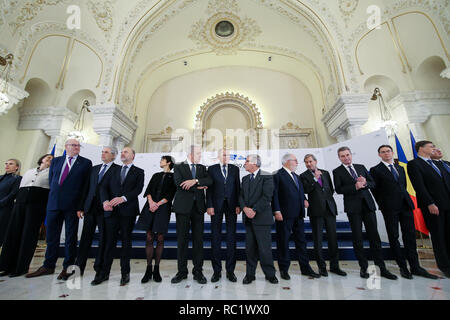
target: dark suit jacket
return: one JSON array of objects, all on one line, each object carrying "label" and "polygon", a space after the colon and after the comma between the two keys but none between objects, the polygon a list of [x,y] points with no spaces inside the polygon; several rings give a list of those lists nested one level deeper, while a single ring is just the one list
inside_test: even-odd
[{"label": "dark suit jacket", "polygon": [[206,190],[207,202],[207,208],[214,208],[215,211],[220,212],[222,209],[223,202],[226,197],[229,209],[233,209],[239,206],[240,180],[239,169],[236,165],[228,164],[227,178],[225,181],[220,163],[210,166],[208,169],[208,173],[214,183]]},{"label": "dark suit jacket", "polygon": [[100,197],[100,187],[104,182],[106,177],[111,174],[113,168],[117,167],[119,165],[112,163],[109,169],[104,175],[102,179],[99,184],[98,181],[99,173],[104,163],[97,165],[92,168],[88,184],[85,185],[87,186],[85,189],[86,191],[84,207],[84,214],[90,214],[92,207],[94,203],[94,198],[101,206]]},{"label": "dark suit jacket", "polygon": [[173,206],[173,210],[175,213],[188,214],[190,213],[195,199],[199,214],[203,214],[206,212],[205,191],[197,189],[198,186],[211,186],[213,182],[207,171],[206,167],[201,164],[196,164],[196,179],[198,179],[199,183],[193,186],[188,190],[184,190],[180,185],[184,181],[193,179],[191,169],[187,162],[187,161],[174,165],[174,178],[177,189],[174,199]]},{"label": "dark suit jacket", "polygon": [[305,217],[305,212],[304,203],[305,197],[302,184],[300,178],[296,175],[299,182],[299,187],[298,189],[293,179],[285,169],[281,168],[273,175],[274,189],[272,207],[273,212],[280,211],[284,219],[291,218]]},{"label": "dark suit jacket", "polygon": [[274,221],[271,204],[274,190],[273,178],[271,174],[260,170],[254,180],[251,188],[250,185],[250,174],[243,177],[240,192],[240,208],[248,207],[253,209],[256,213],[255,217],[252,219],[248,219],[243,212],[243,221],[245,224],[247,220],[251,220],[253,225],[272,225]]},{"label": "dark suit jacket", "polygon": [[83,192],[89,182],[89,177],[92,166],[92,161],[79,155],[78,155],[76,160],[72,165],[72,167],[68,175],[61,186],[59,184],[59,179],[62,171],[66,156],[57,157],[52,160],[49,171],[49,182],[50,190],[48,199],[47,210],[65,210],[81,211],[83,210],[85,193]]},{"label": "dark suit jacket", "polygon": [[0,175],[0,208],[8,207],[12,207],[14,204],[14,200],[18,192],[22,176],[11,174]]},{"label": "dark suit jacket", "polygon": [[[109,201],[116,197],[126,196],[127,201],[115,207],[114,208],[112,214],[122,216],[135,216],[139,215],[139,207],[138,196],[142,191],[144,184],[144,170],[133,165],[129,168],[123,184],[121,184],[121,177],[120,177],[122,166],[118,165],[109,169],[110,173],[108,176],[104,175],[104,180],[101,184],[100,191],[100,197],[102,205],[105,201]],[[106,216],[111,213],[105,211]]]},{"label": "dark suit jacket", "polygon": [[384,163],[380,162],[378,165],[371,168],[370,173],[374,180],[376,185],[375,189],[371,190],[380,208],[384,212],[400,211],[405,204],[412,210],[414,210],[414,205],[406,189],[406,175],[404,170],[400,165],[393,164],[399,175],[398,183],[389,169]]},{"label": "dark suit jacket", "polygon": [[416,159],[409,161],[407,165],[407,170],[412,184],[416,192],[416,194],[418,205],[422,210],[428,213],[428,205],[435,204],[441,210],[450,210],[450,188],[444,181],[444,180],[427,162],[420,158],[416,158]]},{"label": "dark suit jacket", "polygon": [[342,165],[333,170],[334,185],[336,193],[344,195],[344,211],[347,213],[359,213],[362,209],[362,200],[365,201],[370,210],[375,211],[376,209],[375,203],[370,193],[369,189],[374,189],[376,185],[373,179],[363,164],[353,164],[354,167],[358,176],[362,176],[366,178],[367,183],[366,187],[358,190],[356,190],[355,181],[348,171],[347,168]]},{"label": "dark suit jacket", "polygon": [[[173,198],[176,191],[176,187],[174,182],[173,173],[171,172],[163,173],[165,172],[156,172],[152,177],[143,195],[145,199],[149,193],[154,201],[157,202],[164,198],[168,201],[169,208],[171,207]],[[165,173],[166,176],[161,187],[161,191],[159,197],[157,196],[159,186],[160,186],[162,178]]]},{"label": "dark suit jacket", "polygon": [[304,192],[308,194],[308,198],[309,206],[307,211],[309,217],[321,217],[326,216],[328,211],[327,207],[332,214],[337,215],[337,207],[333,196],[334,190],[331,178],[329,172],[323,169],[319,169],[322,173],[321,180],[322,178],[322,186],[314,180],[314,174],[309,170],[304,171],[300,176],[304,188]]}]

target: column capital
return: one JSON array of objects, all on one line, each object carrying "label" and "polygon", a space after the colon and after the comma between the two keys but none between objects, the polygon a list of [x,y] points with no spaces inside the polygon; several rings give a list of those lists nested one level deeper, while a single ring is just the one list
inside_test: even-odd
[{"label": "column capital", "polygon": [[354,136],[361,134],[361,126],[366,123],[369,117],[368,109],[368,105],[370,98],[370,94],[350,94],[346,93],[339,96],[333,107],[324,114],[321,120],[327,128],[330,135],[341,141]]}]

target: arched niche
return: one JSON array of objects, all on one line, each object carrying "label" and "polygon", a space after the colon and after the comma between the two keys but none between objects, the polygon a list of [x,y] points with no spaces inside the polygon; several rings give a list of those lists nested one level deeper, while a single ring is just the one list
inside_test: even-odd
[{"label": "arched niche", "polygon": [[419,66],[417,70],[413,75],[417,90],[422,91],[442,90],[446,90],[450,89],[450,80],[446,78],[442,78],[440,75],[443,70],[447,68],[442,58],[438,56],[432,56],[425,59]]},{"label": "arched niche", "polygon": [[29,92],[29,95],[23,102],[22,108],[34,108],[50,106],[52,99],[52,93],[50,88],[46,81],[39,78],[31,78],[27,83],[25,87],[25,91]]}]

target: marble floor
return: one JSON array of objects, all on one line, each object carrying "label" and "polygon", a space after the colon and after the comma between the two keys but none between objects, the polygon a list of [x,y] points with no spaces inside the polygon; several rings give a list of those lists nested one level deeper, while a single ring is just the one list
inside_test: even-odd
[{"label": "marble floor", "polygon": [[[418,277],[411,280],[400,278],[394,281],[381,278],[380,289],[369,289],[366,280],[359,277],[359,268],[356,261],[341,261],[341,268],[348,273],[347,277],[342,277],[332,274],[325,278],[313,279],[301,275],[297,263],[293,263],[290,270],[291,280],[287,281],[279,278],[280,283],[275,285],[267,282],[259,266],[256,281],[249,285],[243,285],[242,280],[245,274],[245,261],[238,261],[236,268],[237,283],[231,283],[223,276],[218,283],[211,283],[212,269],[209,261],[205,261],[204,268],[204,273],[208,280],[207,284],[201,285],[193,281],[191,273],[187,279],[178,284],[171,284],[170,279],[176,272],[176,260],[166,260],[161,262],[161,273],[164,280],[160,283],[149,282],[141,285],[140,280],[146,268],[146,260],[131,260],[131,282],[125,286],[120,286],[120,268],[118,259],[114,261],[109,281],[97,286],[90,286],[96,272],[92,271],[93,259],[89,259],[84,276],[74,280],[65,282],[57,280],[57,276],[61,269],[62,259],[59,259],[55,274],[29,279],[24,277],[14,278],[4,277],[0,278],[0,299],[29,300],[135,300],[173,299],[184,300],[304,300],[318,299],[331,300],[443,300],[450,299],[450,279],[444,278],[437,280],[430,280]],[[434,274],[442,276],[436,267],[434,260],[422,260],[421,264]],[[32,261],[31,270],[35,270],[42,264],[43,258],[42,254],[36,254]],[[394,261],[386,261],[387,265],[390,270],[399,276],[399,271]],[[315,269],[317,265],[312,261],[312,265]],[[193,266],[189,261],[189,270]]]}]

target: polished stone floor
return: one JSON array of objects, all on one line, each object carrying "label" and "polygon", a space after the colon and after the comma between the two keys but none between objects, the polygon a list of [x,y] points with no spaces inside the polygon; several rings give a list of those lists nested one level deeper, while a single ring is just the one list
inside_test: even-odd
[{"label": "polished stone floor", "polygon": [[[341,261],[341,268],[348,273],[347,277],[342,277],[332,274],[325,278],[313,279],[301,275],[297,263],[293,263],[290,270],[291,280],[287,281],[279,279],[280,283],[275,285],[267,282],[259,266],[256,281],[249,285],[243,285],[242,280],[245,274],[245,261],[238,261],[236,268],[237,283],[231,283],[223,276],[219,282],[213,283],[209,282],[212,272],[210,261],[205,261],[204,268],[204,273],[208,280],[207,285],[201,285],[193,281],[191,273],[187,279],[178,284],[171,284],[170,279],[176,272],[176,260],[161,261],[161,273],[164,280],[160,283],[150,282],[146,284],[141,284],[140,280],[146,268],[146,260],[131,260],[131,280],[129,284],[121,287],[119,283],[120,279],[120,270],[119,261],[115,259],[109,281],[95,287],[89,285],[95,274],[92,269],[93,259],[89,259],[85,274],[77,280],[64,282],[57,280],[57,275],[61,270],[62,259],[59,259],[55,274],[31,279],[23,277],[15,278],[4,277],[0,278],[0,299],[41,300],[88,300],[105,299],[110,300],[119,299],[129,300],[158,299],[233,300],[275,300],[279,299],[288,300],[307,300],[314,299],[337,300],[345,299],[356,300],[443,300],[450,299],[450,279],[444,278],[437,280],[432,280],[416,277],[412,280],[400,278],[394,281],[381,278],[380,289],[369,289],[366,280],[359,277],[359,268],[356,261]],[[442,276],[435,264],[434,260],[422,260],[421,264],[434,274]],[[32,262],[31,270],[38,268],[42,263],[43,259],[42,254],[37,253]],[[386,261],[387,265],[390,270],[399,276],[399,271],[394,261]],[[316,264],[312,261],[312,266],[316,269]],[[189,263],[190,271],[193,266]]]}]

